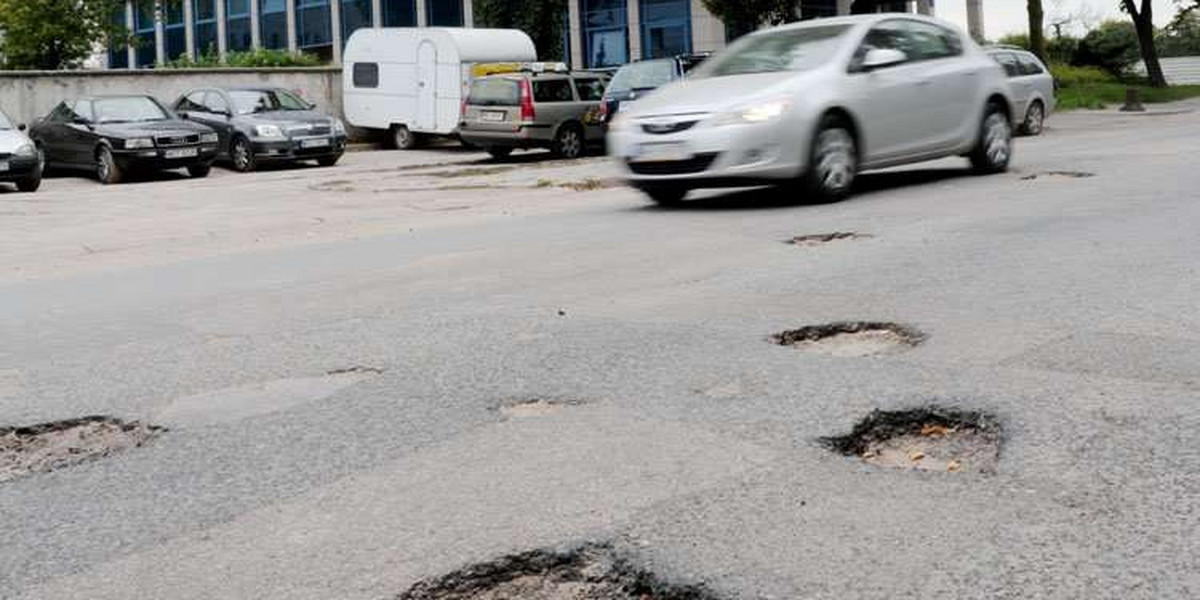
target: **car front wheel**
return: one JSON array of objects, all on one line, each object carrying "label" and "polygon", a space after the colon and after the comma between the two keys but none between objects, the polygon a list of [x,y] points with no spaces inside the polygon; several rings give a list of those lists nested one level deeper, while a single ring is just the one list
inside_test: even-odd
[{"label": "car front wheel", "polygon": [[256,167],[256,161],[252,146],[247,138],[240,136],[233,139],[230,149],[230,157],[233,168],[239,172],[248,172],[253,171]]},{"label": "car front wheel", "polygon": [[841,118],[832,115],[824,118],[813,141],[808,168],[803,181],[804,190],[809,197],[818,201],[831,202],[840,200],[849,195],[858,171],[858,156],[856,142],[853,134]]},{"label": "car front wheel", "polygon": [[17,180],[16,185],[19,191],[29,193],[35,192],[39,189],[42,179],[40,175],[36,175],[23,179]]},{"label": "car front wheel", "polygon": [[1008,116],[1000,104],[993,101],[987,105],[981,125],[977,144],[969,156],[972,165],[979,173],[998,173],[1003,172],[1007,169],[1012,153],[1012,132]]},{"label": "car front wheel", "polygon": [[97,161],[96,172],[98,180],[104,184],[115,184],[120,183],[123,178],[123,174],[120,167],[116,162],[111,150],[106,146],[102,146],[97,152]]}]

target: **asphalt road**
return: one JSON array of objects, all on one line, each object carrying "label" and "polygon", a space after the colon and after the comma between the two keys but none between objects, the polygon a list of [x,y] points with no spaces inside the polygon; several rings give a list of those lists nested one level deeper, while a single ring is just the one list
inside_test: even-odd
[{"label": "asphalt road", "polygon": [[[957,159],[864,176],[857,195],[841,204],[813,206],[764,190],[711,193],[678,210],[659,210],[611,180],[618,172],[602,158],[570,164],[528,157],[503,167],[458,149],[353,154],[334,169],[275,170],[246,176],[217,171],[206,181],[172,176],[112,188],[69,177],[52,178],[37,195],[0,193],[0,426],[98,414],[145,420],[170,429],[150,445],[86,464],[0,484],[0,597],[30,599],[229,598],[388,599],[419,579],[515,551],[606,541],[669,580],[703,584],[729,598],[1194,598],[1200,595],[1200,234],[1200,173],[1194,164],[1200,117],[1186,113],[1150,116],[1080,113],[1058,116],[1042,138],[1020,140],[1012,173],[976,178]],[[871,411],[933,404],[990,412],[1005,428],[997,473],[919,473],[877,467],[827,451],[816,439],[845,432]],[[767,342],[775,331],[839,320],[886,320],[918,327],[929,338],[907,352],[860,358],[804,353]],[[780,243],[794,235],[850,230],[872,236],[804,248]],[[503,408],[524,399],[561,400],[563,405],[524,411]],[[326,374],[355,366],[382,369],[382,373]]]}]

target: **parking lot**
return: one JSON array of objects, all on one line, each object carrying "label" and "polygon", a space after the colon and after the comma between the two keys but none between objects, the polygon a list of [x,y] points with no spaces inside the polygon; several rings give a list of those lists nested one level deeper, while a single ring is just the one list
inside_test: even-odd
[{"label": "parking lot", "polygon": [[[1083,111],[1053,116],[1043,137],[1017,139],[1010,172],[976,177],[959,158],[862,175],[848,201],[817,205],[782,190],[705,191],[678,208],[658,208],[621,183],[619,167],[600,155],[568,162],[530,151],[503,162],[451,145],[415,151],[350,151],[336,167],[273,168],[243,175],[218,168],[205,180],[170,173],[112,187],[58,173],[35,195],[0,189],[0,426],[102,415],[160,426],[152,441],[88,463],[0,482],[0,599],[208,598],[396,598],[416,582],[512,554],[593,544],[610,548],[666,582],[699,586],[718,598],[1194,598],[1200,591],[1200,444],[1200,313],[1196,308],[1200,173],[1195,168],[1198,103],[1180,103],[1142,115]],[[874,410],[901,416],[920,409],[959,420],[926,424],[925,438],[969,429],[991,445],[993,462],[980,468],[892,469],[878,464],[888,448],[860,451],[825,438],[850,437]],[[868,344],[828,349],[784,332],[843,322],[898,324]]]}]

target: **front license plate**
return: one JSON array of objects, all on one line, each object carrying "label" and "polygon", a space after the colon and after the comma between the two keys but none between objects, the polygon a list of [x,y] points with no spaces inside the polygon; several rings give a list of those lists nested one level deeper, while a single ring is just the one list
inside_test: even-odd
[{"label": "front license plate", "polygon": [[0,161],[0,172],[6,172],[10,170],[10,165],[8,161]]},{"label": "front license plate", "polygon": [[683,144],[677,143],[647,143],[640,146],[637,153],[632,159],[637,162],[671,162],[688,160],[692,158],[691,154],[687,152]]},{"label": "front license plate", "polygon": [[328,147],[331,143],[328,138],[320,138],[318,139],[307,139],[301,141],[301,148],[309,148]]},{"label": "front license plate", "polygon": [[481,121],[496,122],[504,121],[506,117],[506,113],[502,111],[484,111],[481,115]]},{"label": "front license plate", "polygon": [[164,157],[168,159],[173,159],[195,157],[198,155],[198,149],[194,148],[184,148],[180,149],[169,149],[164,152]]}]

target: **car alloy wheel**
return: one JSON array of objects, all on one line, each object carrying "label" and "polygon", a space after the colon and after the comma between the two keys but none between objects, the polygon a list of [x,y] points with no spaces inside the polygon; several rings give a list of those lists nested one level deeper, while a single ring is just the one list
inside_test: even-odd
[{"label": "car alloy wheel", "polygon": [[98,180],[105,184],[112,184],[119,183],[123,177],[119,167],[116,163],[111,151],[108,147],[102,146],[97,153],[97,159],[96,172]]},{"label": "car alloy wheel", "polygon": [[1023,127],[1025,134],[1033,136],[1038,135],[1042,132],[1044,124],[1045,114],[1044,109],[1041,102],[1034,102],[1028,110]]},{"label": "car alloy wheel", "polygon": [[583,143],[582,136],[577,128],[572,126],[566,126],[559,131],[556,141],[556,151],[561,157],[571,159],[578,158],[582,153]]},{"label": "car alloy wheel", "polygon": [[988,104],[982,121],[978,141],[975,147],[969,155],[972,166],[981,173],[998,173],[1006,170],[1012,155],[1012,147],[1011,143],[1012,131],[1009,118],[1000,103],[992,101]]},{"label": "car alloy wheel", "polygon": [[856,154],[854,139],[844,128],[831,128],[823,131],[818,135],[814,154],[816,182],[824,193],[834,196],[846,193],[852,184],[855,177],[856,167]]},{"label": "car alloy wheel", "polygon": [[248,141],[242,137],[238,137],[233,142],[230,153],[232,162],[235,169],[240,172],[248,172],[253,170],[255,166],[255,160],[253,155],[253,151]]}]

